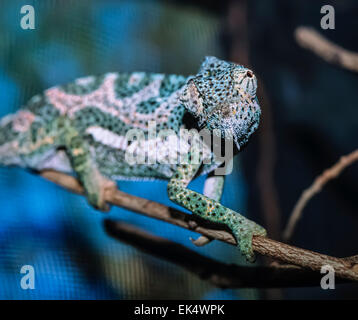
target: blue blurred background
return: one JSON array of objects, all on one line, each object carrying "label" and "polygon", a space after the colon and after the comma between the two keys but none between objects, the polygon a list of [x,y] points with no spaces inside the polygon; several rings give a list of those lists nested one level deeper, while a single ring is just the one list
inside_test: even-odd
[{"label": "blue blurred background", "polygon": [[[70,81],[77,77],[114,71],[146,71],[185,74],[195,73],[204,55],[212,55],[252,66],[266,90],[266,100],[262,128],[240,157],[236,159],[234,172],[227,177],[222,204],[243,213],[250,212],[249,216],[267,226],[272,237],[279,239],[281,230],[300,192],[311,183],[314,177],[344,154],[355,149],[358,117],[356,102],[358,76],[326,64],[294,43],[293,35],[294,27],[304,24],[319,28],[321,2],[267,0],[247,1],[179,1],[41,0],[9,0],[0,2],[0,117],[15,111],[35,94],[49,87]],[[105,215],[90,208],[84,198],[70,193],[24,170],[16,168],[0,168],[0,299],[226,299],[289,298],[357,298],[358,289],[351,285],[341,285],[333,293],[314,288],[259,291],[254,289],[222,290],[213,287],[183,269],[150,256],[110,238],[104,231],[102,224]],[[331,183],[318,199],[313,200],[295,234],[294,242],[303,247],[338,256],[356,254],[354,245],[357,241],[357,168],[353,168],[336,182]],[[153,233],[183,244],[203,254],[225,262],[244,263],[236,249],[216,241],[202,248],[195,248],[187,238],[195,235],[188,231],[117,208],[112,208],[109,216],[139,226]],[[353,1],[330,1],[336,8],[338,30],[321,33],[351,50],[357,50],[357,8]],[[169,205],[165,182],[119,182],[120,190]],[[20,29],[20,8],[27,4],[35,6],[36,30]],[[22,265],[33,265],[36,272],[36,290],[21,290]],[[276,163],[271,167],[262,165],[269,156],[263,149],[268,137],[272,136]],[[193,182],[193,190],[202,190],[204,177]],[[266,190],[271,206],[262,205]]]}]

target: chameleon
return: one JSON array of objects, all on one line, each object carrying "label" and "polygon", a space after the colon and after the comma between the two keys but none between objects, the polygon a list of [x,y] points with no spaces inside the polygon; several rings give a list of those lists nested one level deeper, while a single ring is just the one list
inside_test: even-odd
[{"label": "chameleon", "polygon": [[[129,164],[126,160],[126,151],[130,148],[139,153],[144,151],[143,145],[127,139],[125,134],[134,129],[142,131],[145,137],[149,138],[149,125],[154,123],[154,131],[171,130],[177,134],[183,129],[205,129],[212,135],[219,130],[221,142],[232,141],[233,155],[237,154],[246,144],[259,125],[261,111],[256,94],[257,80],[253,72],[241,65],[210,56],[203,60],[197,73],[189,76],[142,72],[123,73],[113,72],[98,76],[89,76],[77,79],[70,83],[52,87],[33,97],[15,113],[7,115],[0,120],[0,166],[17,166],[37,171],[50,169],[75,175],[83,186],[87,200],[96,209],[106,211],[110,209],[103,196],[107,189],[115,187],[118,180],[135,180],[160,179],[168,181],[167,188],[169,199],[204,219],[225,225],[231,230],[241,252],[248,261],[255,261],[251,238],[256,235],[266,236],[266,229],[220,203],[225,174],[215,174],[215,170],[222,165],[212,147],[206,146],[206,153],[194,146],[185,154],[188,160],[196,154],[198,161],[174,163],[157,162]],[[188,188],[189,182],[200,175],[206,175],[203,195]],[[165,138],[156,142],[155,148],[160,147]],[[188,144],[193,145],[194,137]]]}]

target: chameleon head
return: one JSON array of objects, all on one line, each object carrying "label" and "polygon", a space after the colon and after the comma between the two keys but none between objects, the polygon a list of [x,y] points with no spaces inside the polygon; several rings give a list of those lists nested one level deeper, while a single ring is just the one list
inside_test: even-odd
[{"label": "chameleon head", "polygon": [[224,61],[214,57],[206,57],[200,68],[198,74],[189,78],[187,83],[183,90],[181,101],[187,109],[190,112],[197,118],[201,126],[215,132],[219,131],[222,137],[229,138],[233,138],[238,149],[240,150],[242,146],[246,144],[251,134],[258,128],[261,111],[256,97],[257,81],[254,73],[250,70],[240,65]]}]

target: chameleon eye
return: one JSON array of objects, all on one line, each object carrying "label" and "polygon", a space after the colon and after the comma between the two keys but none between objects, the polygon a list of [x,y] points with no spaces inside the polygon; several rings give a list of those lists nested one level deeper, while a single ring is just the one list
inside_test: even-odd
[{"label": "chameleon eye", "polygon": [[224,105],[223,105],[221,109],[221,113],[224,118],[227,118],[231,116],[232,112],[231,107],[230,109],[230,105],[226,105],[228,104]]},{"label": "chameleon eye", "polygon": [[253,77],[253,73],[251,71],[247,71],[246,74],[247,77],[252,78]]}]

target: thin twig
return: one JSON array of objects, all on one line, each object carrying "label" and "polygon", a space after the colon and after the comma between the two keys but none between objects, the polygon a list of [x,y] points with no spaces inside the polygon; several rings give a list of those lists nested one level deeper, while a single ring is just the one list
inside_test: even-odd
[{"label": "thin twig", "polygon": [[314,272],[290,265],[277,265],[265,267],[260,266],[256,267],[240,266],[220,262],[202,255],[182,245],[144,231],[126,223],[105,219],[104,226],[107,233],[114,238],[126,243],[144,252],[182,267],[198,276],[200,278],[209,282],[213,285],[222,288],[271,288],[296,287],[319,286],[322,275],[318,272]]},{"label": "thin twig", "polygon": [[[182,227],[199,233],[209,238],[220,240],[233,245],[237,245],[235,239],[230,232],[220,229],[213,228],[211,223],[211,228],[207,227],[203,221],[190,214],[185,213],[155,202],[127,194],[117,189],[113,188],[107,190],[105,194],[105,198],[108,203],[128,209],[132,211]],[[356,263],[306,250],[275,241],[266,237],[254,236],[252,242],[254,251],[261,254],[287,263],[296,265],[316,271],[320,271],[323,265],[329,265],[333,267],[337,276],[346,279],[358,281],[358,265]],[[79,194],[83,194],[83,189],[77,180],[71,176],[55,171],[47,170],[40,173],[43,177],[68,189]]]},{"label": "thin twig", "polygon": [[312,28],[306,27],[298,27],[295,32],[295,37],[298,44],[305,48],[310,50],[323,59],[328,62],[349,70],[354,72],[358,72],[358,54],[354,52],[345,49],[337,45],[330,41],[325,38]]},{"label": "thin twig", "polygon": [[358,160],[358,150],[356,150],[346,156],[342,156],[338,162],[330,168],[325,170],[322,174],[318,176],[310,187],[303,191],[292,212],[284,232],[283,237],[286,242],[290,239],[294,231],[295,227],[302,216],[303,209],[304,209],[310,199],[315,195],[321,191],[325,184],[340,175],[343,170]]},{"label": "thin twig", "polygon": [[[298,27],[295,32],[296,41],[303,47],[311,50],[326,61],[330,63],[336,64],[343,68],[356,72],[358,72],[358,54],[347,50],[337,45],[326,39],[313,29],[308,27]],[[348,166],[358,160],[358,149],[350,154],[342,157],[334,166],[328,169],[315,179],[314,183],[307,189],[303,191],[292,212],[283,234],[283,238],[285,241],[289,241],[300,218],[301,218],[303,210],[309,200],[316,194],[321,191],[322,188],[327,182],[336,177]]]}]

